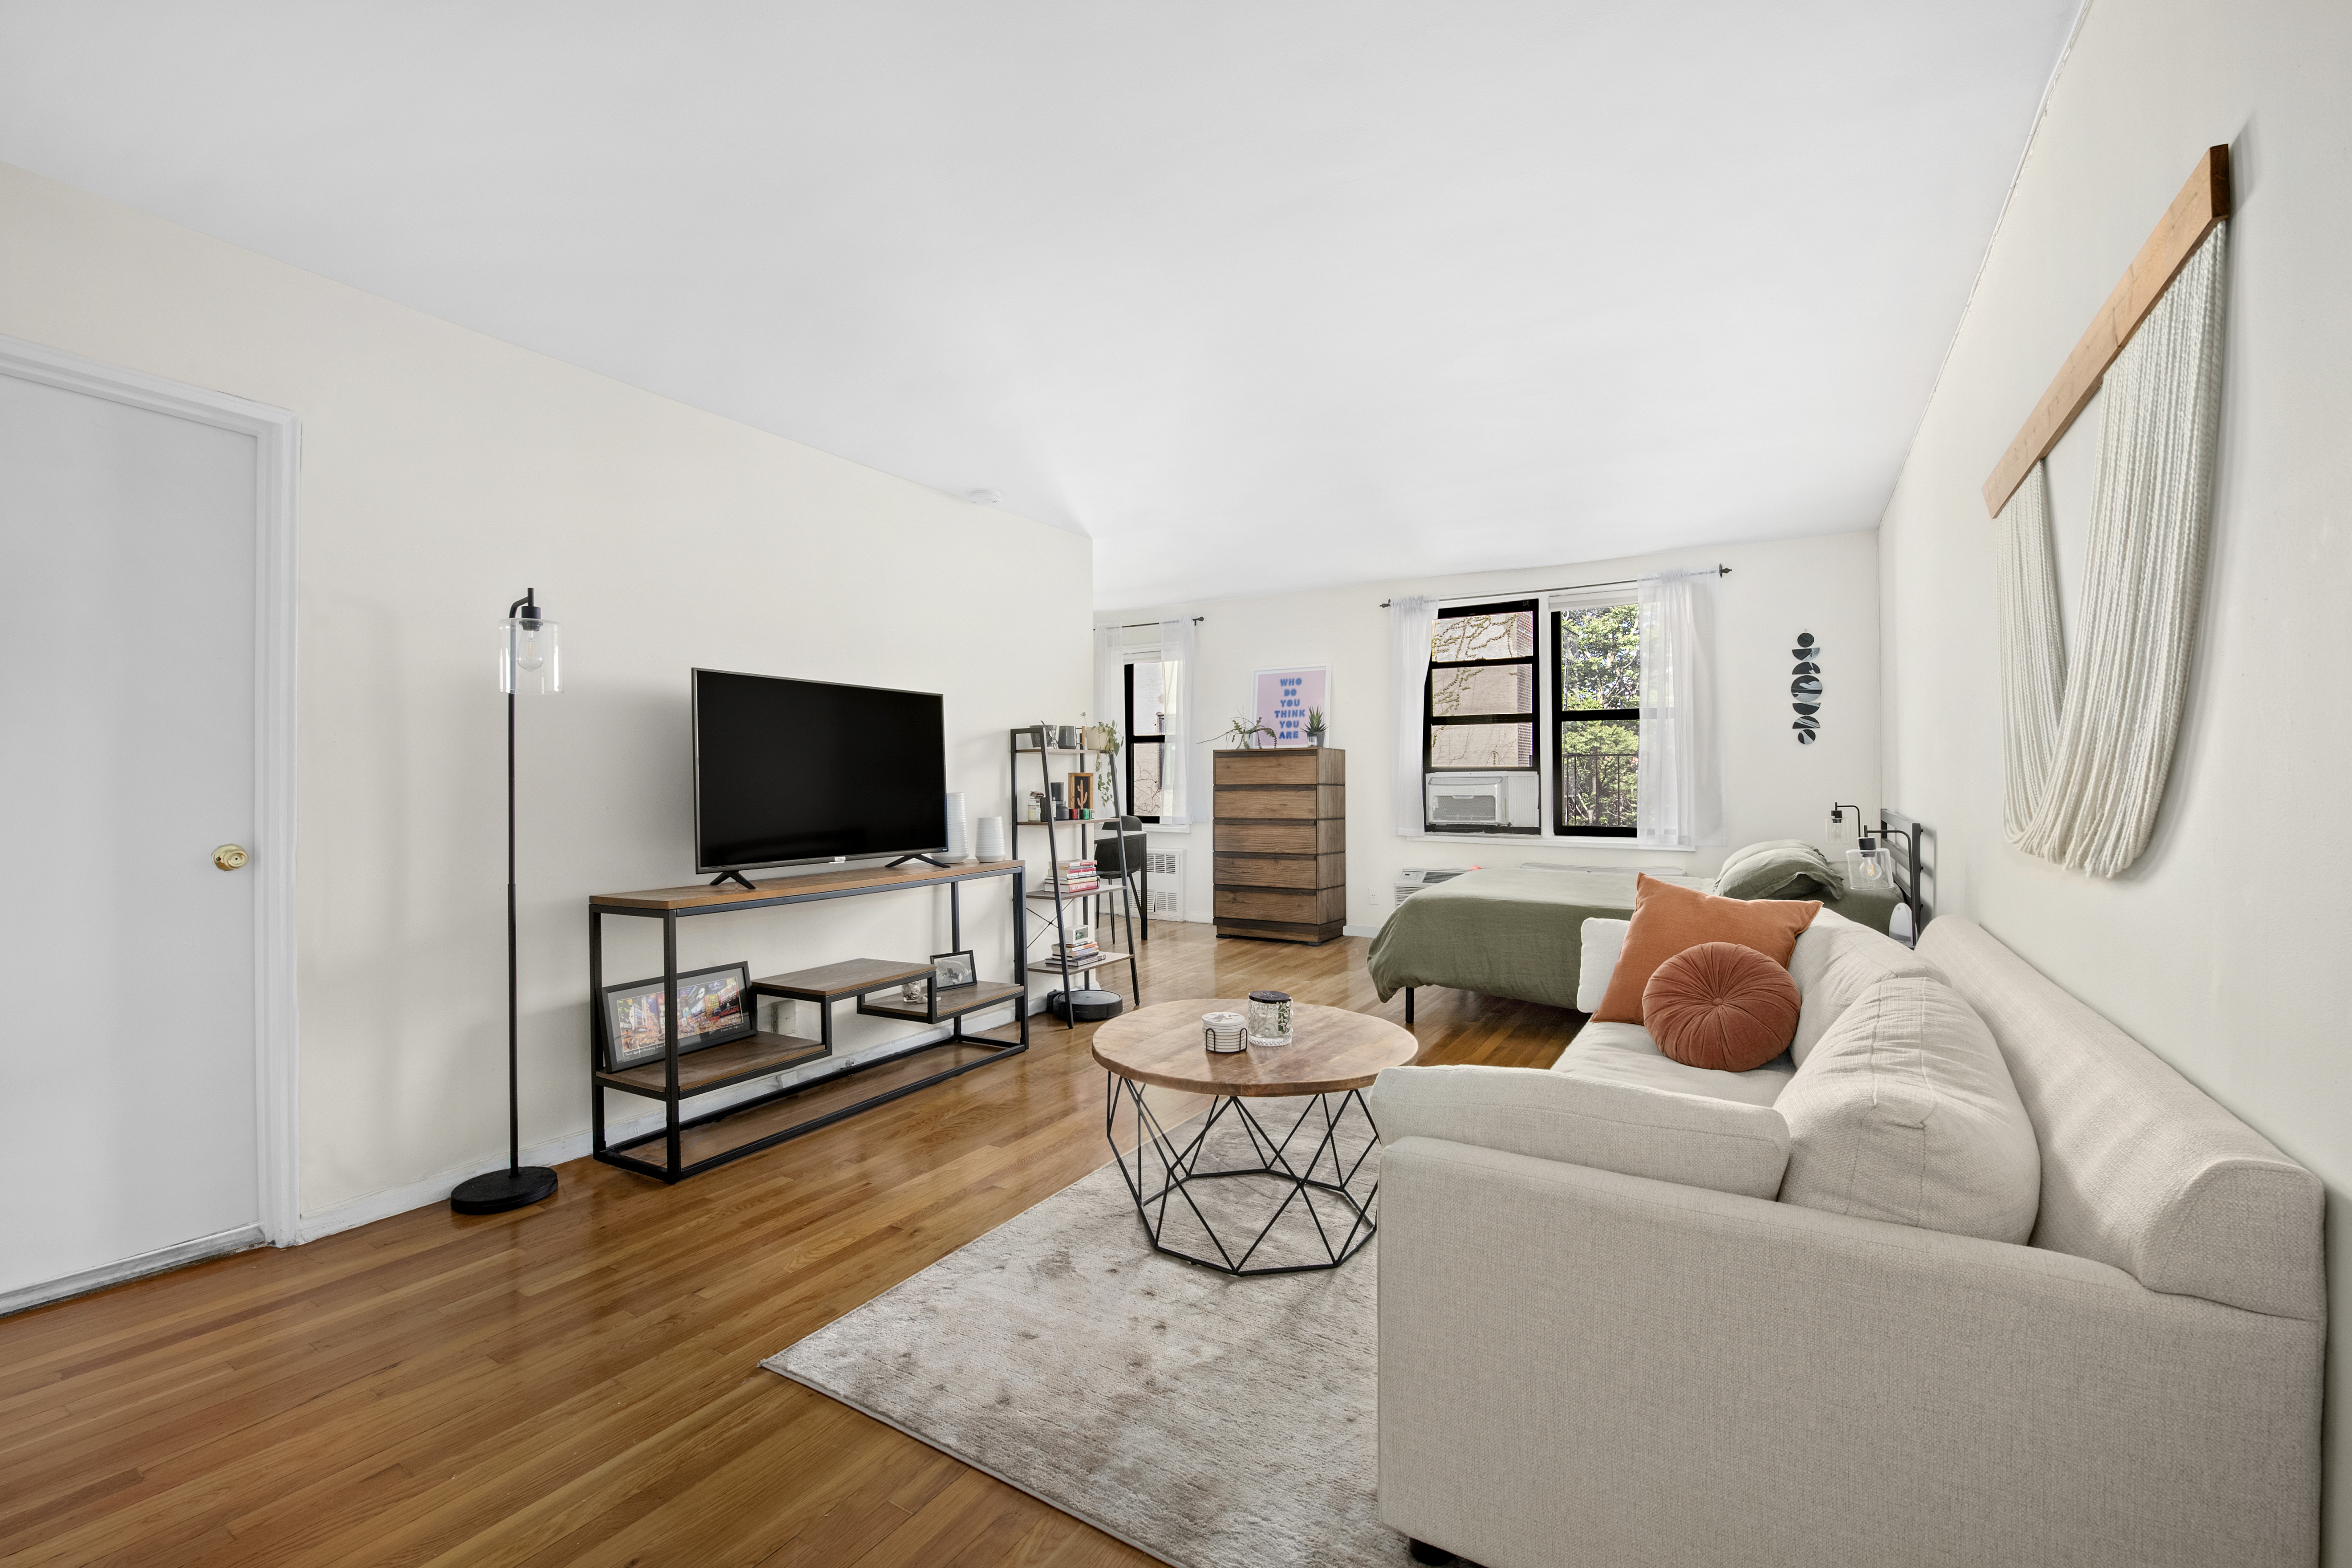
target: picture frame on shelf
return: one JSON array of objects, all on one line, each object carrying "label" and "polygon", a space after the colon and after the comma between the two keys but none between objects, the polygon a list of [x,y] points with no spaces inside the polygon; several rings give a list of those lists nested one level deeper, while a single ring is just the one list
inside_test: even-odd
[{"label": "picture frame on shelf", "polygon": [[[756,1032],[747,963],[732,963],[679,973],[677,978],[678,1046],[680,1055],[748,1037]],[[602,997],[606,1071],[621,1071],[663,1058],[666,1049],[662,976],[604,986]]]},{"label": "picture frame on shelf", "polygon": [[977,972],[973,951],[961,950],[931,955],[938,990],[942,991],[971,986],[977,984]]},{"label": "picture frame on shelf", "polygon": [[1095,796],[1095,776],[1090,773],[1072,773],[1067,777],[1067,797],[1070,807],[1075,811],[1091,811]]}]

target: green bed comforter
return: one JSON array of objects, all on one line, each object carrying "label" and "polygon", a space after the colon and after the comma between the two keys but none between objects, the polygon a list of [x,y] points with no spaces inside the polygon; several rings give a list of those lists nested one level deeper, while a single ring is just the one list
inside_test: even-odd
[{"label": "green bed comforter", "polygon": [[[1476,870],[1429,888],[1399,904],[1370,944],[1366,965],[1383,1002],[1401,988],[1438,985],[1575,1009],[1580,963],[1582,921],[1590,918],[1627,919],[1633,904],[1634,872],[1498,869]],[[1893,897],[1850,894],[1822,901],[1847,918],[1885,931],[1896,901]],[[1712,879],[1664,878],[1685,887],[1707,889]]]}]

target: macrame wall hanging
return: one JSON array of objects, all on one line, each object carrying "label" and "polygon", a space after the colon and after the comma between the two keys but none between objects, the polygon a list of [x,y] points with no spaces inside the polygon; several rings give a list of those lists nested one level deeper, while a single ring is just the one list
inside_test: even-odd
[{"label": "macrame wall hanging", "polygon": [[[2147,847],[2163,795],[2190,669],[2218,436],[2229,184],[2226,147],[2210,150],[1985,488],[1994,516],[2004,724],[2004,830],[2010,841],[2034,856],[2107,878],[2122,874]],[[2044,458],[2104,382],[2106,393],[2074,647],[2068,649],[2060,620]]]}]

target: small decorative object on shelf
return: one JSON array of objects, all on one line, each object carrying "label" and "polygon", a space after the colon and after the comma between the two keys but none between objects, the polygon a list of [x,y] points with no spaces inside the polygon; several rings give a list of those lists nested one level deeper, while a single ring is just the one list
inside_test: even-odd
[{"label": "small decorative object on shelf", "polygon": [[1246,1019],[1241,1015],[1226,1012],[1213,1012],[1202,1016],[1204,1049],[1213,1054],[1232,1054],[1243,1052],[1248,1044]]},{"label": "small decorative object on shelf", "polygon": [[[749,1037],[756,1029],[745,999],[750,982],[747,963],[736,963],[683,973],[677,979],[679,1054]],[[665,1056],[666,1050],[661,977],[604,987],[607,1070],[620,1071]]]},{"label": "small decorative object on shelf", "polygon": [[974,985],[978,981],[973,953],[970,949],[931,955],[931,959],[937,976],[937,988],[942,991]]},{"label": "small decorative object on shelf", "polygon": [[1318,707],[1308,709],[1306,721],[1306,731],[1310,744],[1318,747],[1325,743],[1328,727],[1322,710]]},{"label": "small decorative object on shelf", "polygon": [[965,795],[960,791],[946,795],[946,858],[952,863],[971,858],[971,840],[968,825]]},{"label": "small decorative object on shelf", "polygon": [[1822,691],[1819,658],[1822,650],[1810,631],[1798,634],[1792,652],[1794,663],[1790,689],[1793,711],[1798,715],[1791,725],[1800,744],[1815,743],[1820,727],[1819,714]]},{"label": "small decorative object on shelf", "polygon": [[1076,750],[1079,745],[1079,731],[1077,726],[1063,725],[1058,727],[1057,747],[1063,750]]},{"label": "small decorative object on shelf", "polygon": [[1072,809],[1082,813],[1090,811],[1093,806],[1095,777],[1091,773],[1072,773],[1066,779],[1067,799]]},{"label": "small decorative object on shelf", "polygon": [[1250,1044],[1261,1047],[1280,1047],[1291,1044],[1293,1037],[1293,997],[1288,994],[1277,991],[1265,990],[1249,993],[1249,1029]]},{"label": "small decorative object on shelf", "polygon": [[1231,749],[1257,750],[1260,738],[1270,742],[1275,739],[1275,731],[1259,721],[1236,718],[1231,721],[1227,729],[1202,742],[1210,745],[1226,745]]}]

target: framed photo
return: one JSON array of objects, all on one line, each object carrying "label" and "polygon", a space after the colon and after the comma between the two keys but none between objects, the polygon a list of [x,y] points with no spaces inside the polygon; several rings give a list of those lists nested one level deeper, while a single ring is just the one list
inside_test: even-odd
[{"label": "framed photo", "polygon": [[[737,963],[681,973],[678,977],[678,1044],[681,1054],[747,1037],[755,1032],[747,963]],[[617,1071],[662,1059],[666,1047],[662,978],[604,986],[603,999],[607,1070]]]},{"label": "framed photo", "polygon": [[956,988],[971,986],[977,983],[977,973],[972,951],[967,950],[931,955],[931,959],[937,976],[937,988],[942,992]]},{"label": "framed photo", "polygon": [[1316,743],[1307,732],[1310,713],[1318,714],[1328,730],[1330,715],[1330,684],[1328,666],[1254,670],[1251,715],[1275,731],[1271,747],[1305,747]]},{"label": "framed photo", "polygon": [[1091,810],[1094,805],[1095,779],[1093,773],[1070,773],[1067,778],[1068,805],[1075,810]]}]

